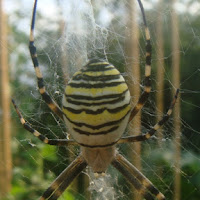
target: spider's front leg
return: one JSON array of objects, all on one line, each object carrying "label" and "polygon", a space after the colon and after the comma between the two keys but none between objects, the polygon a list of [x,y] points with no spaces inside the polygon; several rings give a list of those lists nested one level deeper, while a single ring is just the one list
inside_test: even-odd
[{"label": "spider's front leg", "polygon": [[36,74],[39,91],[43,99],[51,110],[56,114],[63,120],[63,113],[59,106],[57,104],[50,96],[46,90],[45,87],[43,78],[42,73],[40,69],[38,60],[37,55],[36,48],[34,44],[34,32],[35,20],[36,14],[37,0],[35,0],[32,17],[30,35],[29,48],[31,56],[35,71]]},{"label": "spider's front leg", "polygon": [[74,179],[76,177],[86,168],[87,164],[83,157],[80,155],[57,177],[46,191],[45,191],[40,199],[41,200],[57,200],[62,194],[69,185]]},{"label": "spider's front leg", "polygon": [[165,200],[165,198],[163,194],[153,185],[151,181],[144,176],[141,172],[120,154],[117,154],[115,158],[112,162],[112,164],[115,168],[121,172],[123,176],[125,176],[128,181],[134,186],[139,193],[143,195],[146,200],[154,200],[155,198],[159,200]]}]

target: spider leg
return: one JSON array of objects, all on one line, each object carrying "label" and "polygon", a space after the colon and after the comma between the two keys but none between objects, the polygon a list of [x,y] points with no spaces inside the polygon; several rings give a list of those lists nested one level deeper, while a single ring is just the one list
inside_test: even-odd
[{"label": "spider leg", "polygon": [[40,133],[36,130],[32,128],[30,124],[27,123],[29,122],[26,122],[18,108],[14,100],[12,98],[12,102],[17,113],[20,119],[20,121],[24,128],[31,133],[36,137],[40,139],[43,143],[51,145],[61,146],[66,145],[73,144],[77,145],[77,144],[74,140],[62,139],[49,139],[45,136]]},{"label": "spider leg", "polygon": [[151,82],[150,78],[151,74],[151,57],[152,49],[150,37],[150,33],[147,24],[144,9],[142,4],[140,0],[138,0],[139,5],[142,13],[145,30],[146,46],[146,53],[145,70],[144,88],[144,90],[139,99],[137,103],[132,110],[131,113],[129,120],[129,122],[133,119],[136,114],[141,110],[148,98],[151,90]]},{"label": "spider leg", "polygon": [[31,56],[35,71],[37,79],[37,83],[38,85],[39,91],[43,99],[52,111],[56,114],[63,120],[63,113],[62,111],[57,104],[50,96],[46,90],[45,87],[43,78],[42,73],[40,69],[38,60],[37,55],[36,48],[34,45],[34,34],[35,18],[36,14],[37,0],[35,0],[32,17],[30,35],[29,48]]},{"label": "spider leg", "polygon": [[137,191],[143,195],[146,200],[154,200],[155,198],[155,197],[159,200],[165,200],[165,199],[164,195],[160,192],[158,190],[151,182],[151,181],[146,178],[141,172],[120,154],[117,154],[115,158],[112,162],[112,165],[122,173],[131,184],[135,187]]},{"label": "spider leg", "polygon": [[60,196],[74,179],[77,176],[86,168],[87,164],[83,157],[82,156],[78,156],[60,175],[56,178],[47,190],[43,193],[42,197],[40,197],[40,200],[47,200],[45,199],[52,200],[57,200]]},{"label": "spider leg", "polygon": [[154,127],[153,127],[146,133],[141,135],[133,136],[122,137],[117,143],[119,144],[121,143],[134,142],[143,141],[148,139],[153,135],[154,135],[157,130],[167,121],[172,113],[172,111],[177,99],[179,91],[179,89],[177,89],[176,93],[172,102],[168,111],[167,112],[158,123],[155,124]]}]

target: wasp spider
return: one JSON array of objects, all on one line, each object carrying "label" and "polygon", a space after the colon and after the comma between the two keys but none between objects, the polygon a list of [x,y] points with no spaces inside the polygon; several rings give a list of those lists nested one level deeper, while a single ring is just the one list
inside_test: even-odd
[{"label": "wasp spider", "polygon": [[50,139],[32,128],[24,119],[14,101],[13,103],[21,122],[25,129],[27,130],[46,144],[59,146],[76,145],[80,145],[80,154],[54,181],[39,200],[46,200],[44,199],[57,200],[64,191],[78,174],[89,165],[95,173],[102,173],[106,171],[108,165],[112,165],[121,172],[146,200],[156,199],[161,200],[165,199],[164,195],[139,171],[116,150],[116,145],[122,143],[142,141],[149,139],[168,119],[171,114],[178,95],[178,89],[175,95],[174,99],[168,111],[158,123],[146,133],[136,136],[121,137],[127,125],[141,109],[145,103],[149,95],[151,88],[150,78],[151,72],[151,49],[150,36],[145,17],[143,6],[140,0],[138,0],[142,15],[144,24],[146,41],[146,58],[145,73],[144,90],[134,108],[131,108],[130,101],[131,98],[128,87],[120,73],[114,66],[106,61],[98,59],[92,60],[79,71],[74,74],[71,80],[67,84],[63,98],[63,104],[62,109],[52,100],[45,88],[42,74],[40,70],[35,46],[34,45],[34,29],[37,0],[35,0],[33,11],[30,35],[30,40],[29,47],[37,79],[40,94],[49,107],[59,118],[65,122],[69,132],[73,139]]}]

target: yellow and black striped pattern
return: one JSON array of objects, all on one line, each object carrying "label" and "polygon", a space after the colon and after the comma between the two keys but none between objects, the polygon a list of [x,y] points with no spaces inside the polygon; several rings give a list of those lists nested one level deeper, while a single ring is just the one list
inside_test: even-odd
[{"label": "yellow and black striped pattern", "polygon": [[144,199],[151,200],[157,199],[158,200],[166,200],[165,196],[160,192],[159,191],[148,178],[143,175],[139,170],[120,154],[117,154],[115,158],[112,162],[112,165],[122,173],[126,178],[136,189],[144,198]]},{"label": "yellow and black striped pattern", "polygon": [[37,78],[37,82],[39,90],[40,93],[43,99],[51,110],[56,114],[57,114],[59,118],[63,120],[63,114],[61,110],[57,104],[50,96],[46,90],[45,87],[43,78],[42,73],[40,69],[39,63],[37,55],[37,51],[35,46],[34,43],[34,32],[35,20],[37,4],[37,0],[35,0],[33,10],[32,18],[31,23],[30,36],[29,45],[29,49],[33,64],[35,71],[36,76]]},{"label": "yellow and black striped pattern", "polygon": [[95,147],[103,147],[111,145],[118,141],[123,133],[127,125],[130,114],[131,107],[130,106],[130,93],[123,77],[121,76],[119,71],[112,65],[107,62],[99,60],[92,60],[78,72],[76,72],[68,84],[65,90],[65,94],[63,100],[63,111],[65,120],[70,133],[75,140],[80,144],[84,146]]},{"label": "yellow and black striped pattern", "polygon": [[46,144],[60,146],[73,145],[77,145],[77,144],[74,140],[64,139],[50,139],[33,128],[32,127],[23,117],[18,107],[13,99],[12,98],[12,102],[16,111],[18,116],[19,116],[21,124],[22,124],[24,128],[40,140],[44,143]]}]

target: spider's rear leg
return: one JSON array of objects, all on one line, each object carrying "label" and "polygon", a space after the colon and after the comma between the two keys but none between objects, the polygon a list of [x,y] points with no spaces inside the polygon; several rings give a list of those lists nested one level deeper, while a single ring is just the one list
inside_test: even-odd
[{"label": "spider's rear leg", "polygon": [[179,89],[177,89],[176,93],[172,102],[169,109],[168,109],[167,113],[163,115],[162,119],[155,124],[147,133],[135,136],[130,136],[119,138],[121,139],[117,142],[118,144],[130,142],[135,142],[144,141],[150,138],[154,135],[157,130],[168,120],[172,113],[172,111],[176,102],[176,101],[178,97]]},{"label": "spider's rear leg", "polygon": [[149,28],[148,28],[145,15],[142,3],[138,0],[138,2],[140,6],[143,18],[144,25],[145,29],[146,49],[146,53],[145,60],[146,58],[145,65],[145,73],[144,86],[144,90],[139,99],[137,103],[132,110],[131,113],[129,120],[129,122],[133,119],[136,114],[140,111],[146,102],[149,96],[151,89],[151,82],[150,78],[151,74],[151,60],[152,48],[150,35]]},{"label": "spider's rear leg", "polygon": [[76,145],[78,145],[74,140],[64,139],[50,139],[45,136],[36,130],[32,128],[32,126],[27,122],[26,121],[23,117],[20,111],[19,110],[19,109],[14,100],[12,98],[12,102],[17,113],[20,119],[20,121],[24,128],[40,140],[44,143],[46,144],[58,146]]},{"label": "spider's rear leg", "polygon": [[38,60],[37,55],[36,48],[34,45],[34,34],[35,18],[36,14],[37,0],[35,0],[32,17],[31,26],[30,35],[29,48],[31,56],[35,71],[37,79],[38,87],[39,87],[39,91],[43,99],[47,104],[52,111],[56,114],[63,120],[63,113],[59,106],[57,104],[50,96],[46,91],[43,78],[42,73],[40,69]]}]

